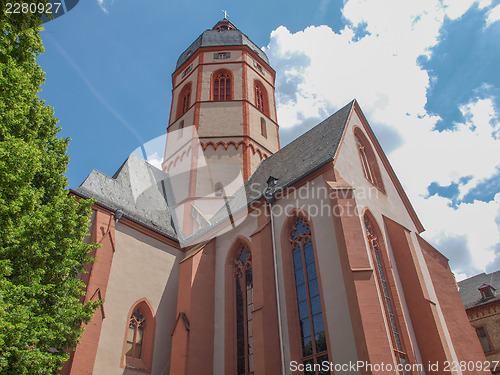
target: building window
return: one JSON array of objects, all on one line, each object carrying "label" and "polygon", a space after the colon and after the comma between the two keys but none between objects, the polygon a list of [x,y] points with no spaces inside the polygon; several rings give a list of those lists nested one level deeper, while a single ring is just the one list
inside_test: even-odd
[{"label": "building window", "polygon": [[223,71],[224,72],[215,73],[213,80],[213,101],[227,101],[232,100],[231,87],[231,77],[229,72]]},{"label": "building window", "polygon": [[261,135],[266,138],[267,138],[267,131],[266,122],[264,118],[261,118]]},{"label": "building window", "polygon": [[236,298],[236,323],[237,375],[243,375],[253,373],[254,369],[253,356],[253,288],[252,261],[251,253],[243,246],[236,254],[235,265],[234,270],[235,274]]},{"label": "building window", "polygon": [[484,352],[487,353],[492,351],[492,347],[485,329],[484,327],[480,327],[476,328],[476,333],[478,337]]},{"label": "building window", "polygon": [[181,116],[187,112],[190,106],[191,96],[191,90],[192,84],[188,82],[182,89],[179,95],[177,111],[177,118],[181,117]]},{"label": "building window", "polygon": [[218,197],[222,197],[223,195],[223,186],[219,181],[215,186],[215,196]]},{"label": "building window", "polygon": [[230,58],[231,54],[230,52],[217,52],[215,53],[214,54],[214,59],[226,59]]},{"label": "building window", "polygon": [[488,300],[495,297],[494,291],[495,289],[493,288],[489,285],[484,284],[479,288],[478,288],[481,293],[482,300]]},{"label": "building window", "polygon": [[262,73],[263,73],[263,71],[262,66],[255,61],[254,62],[254,67]]},{"label": "building window", "polygon": [[[320,364],[324,361],[328,361],[326,333],[322,308],[322,302],[319,290],[319,286],[310,226],[308,222],[303,218],[297,218],[294,223],[291,233],[291,239],[293,264],[297,307],[298,312],[303,364],[308,365]],[[318,372],[318,370],[313,371],[309,374],[325,374],[330,372]]]},{"label": "building window", "polygon": [[355,128],[355,140],[363,171],[365,178],[382,191],[384,191],[384,187],[382,182],[381,175],[376,158],[375,154],[372,149],[367,139],[364,135],[359,128]]},{"label": "building window", "polygon": [[147,373],[151,373],[154,341],[155,329],[155,319],[152,308],[146,299],[142,299],[134,304],[127,317],[128,318],[124,341],[121,367],[128,368],[133,368]]},{"label": "building window", "polygon": [[268,112],[267,93],[264,87],[261,82],[257,81],[255,81],[255,104],[256,106],[262,113],[267,114]]},{"label": "building window", "polygon": [[179,124],[178,133],[178,139],[180,139],[183,135],[184,124],[184,120],[181,120]]},{"label": "building window", "polygon": [[387,323],[390,329],[391,339],[395,357],[398,363],[402,365],[403,370],[399,373],[401,374],[409,375],[408,371],[404,369],[407,363],[407,355],[404,348],[399,330],[393,302],[391,296],[390,287],[387,280],[387,274],[383,262],[380,243],[377,237],[378,232],[373,225],[371,220],[365,215],[364,221],[366,234],[370,247],[372,255],[372,258],[375,264],[375,272],[380,292],[383,294],[382,299],[383,304],[386,315]]},{"label": "building window", "polygon": [[[192,71],[193,68],[193,64],[190,64],[189,67],[182,72],[181,78],[184,78],[188,73]],[[188,57],[190,55],[189,51],[188,53]]]},{"label": "building window", "polygon": [[126,356],[134,358],[141,359],[142,351],[142,347],[145,324],[145,318],[140,309],[137,309],[130,318],[127,338],[126,349]]}]

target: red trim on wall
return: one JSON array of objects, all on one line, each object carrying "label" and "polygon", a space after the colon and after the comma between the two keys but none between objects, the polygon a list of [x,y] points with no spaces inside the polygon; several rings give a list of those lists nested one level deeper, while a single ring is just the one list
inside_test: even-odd
[{"label": "red trim on wall", "polygon": [[[465,361],[465,363],[469,363],[477,361],[485,361],[485,356],[474,329],[470,324],[464,309],[462,301],[457,290],[455,280],[448,264],[448,260],[432,246],[418,235],[417,236],[418,242],[422,250],[427,267],[429,271],[440,308],[445,321],[445,325],[444,329],[447,329],[455,351],[458,361]],[[465,375],[489,374],[489,371],[480,371],[474,368],[472,372],[468,369],[462,373]],[[452,361],[451,354],[446,360]]]},{"label": "red trim on wall", "polygon": [[[358,215],[352,213],[356,203],[352,189],[330,190],[330,200],[339,254],[342,270],[356,348],[359,360],[374,363],[393,363],[392,349],[386,332],[384,319],[374,276],[365,242],[365,235]],[[324,174],[326,182],[335,182],[334,170],[332,169]],[[368,374],[367,370],[362,370],[361,374]]]},{"label": "red trim on wall", "polygon": [[[177,308],[178,323],[174,327],[172,334],[172,346],[170,374],[180,375],[203,374],[209,375],[213,374],[215,319],[215,266],[216,238],[206,244],[200,251],[180,262]],[[178,322],[180,316],[183,322]]]},{"label": "red trim on wall", "polygon": [[[387,246],[386,246],[383,234],[377,221],[369,209],[365,208],[362,216],[363,220],[367,217],[372,225],[378,244],[378,249],[386,279],[386,283],[394,311],[397,327],[402,344],[403,349],[406,355],[408,364],[415,364],[416,360],[406,320],[404,314],[400,296],[397,286],[393,269],[390,259]],[[383,303],[388,329],[392,331],[391,323],[386,304]],[[382,289],[382,285],[379,285],[379,297],[382,303],[385,297]],[[373,249],[369,248],[373,264],[377,263]],[[396,350],[395,342],[393,342],[393,349]],[[375,268],[375,272],[379,274],[378,268]],[[410,375],[415,372],[409,371]]]},{"label": "red trim on wall", "polygon": [[[115,219],[113,214],[94,206],[95,212],[95,218],[92,227],[90,242],[99,243],[103,246],[93,250],[90,255],[100,260],[86,265],[87,273],[83,275],[82,279],[87,286],[84,301],[89,301],[95,294],[98,291],[102,299],[105,299],[108,282],[115,249]],[[85,329],[78,345],[72,355],[71,364],[65,367],[65,374],[77,375],[92,374],[94,365],[104,317],[104,309],[97,309],[91,321],[85,325]]]}]

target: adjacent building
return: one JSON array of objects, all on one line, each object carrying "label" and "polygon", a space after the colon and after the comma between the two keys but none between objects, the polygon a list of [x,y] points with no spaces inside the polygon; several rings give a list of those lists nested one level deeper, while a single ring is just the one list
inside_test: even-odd
[{"label": "adjacent building", "polygon": [[459,287],[459,291],[470,322],[476,333],[488,361],[491,362],[491,369],[494,374],[500,374],[500,293],[497,291],[500,287],[500,270],[489,274],[483,273],[461,281],[458,283]]}]

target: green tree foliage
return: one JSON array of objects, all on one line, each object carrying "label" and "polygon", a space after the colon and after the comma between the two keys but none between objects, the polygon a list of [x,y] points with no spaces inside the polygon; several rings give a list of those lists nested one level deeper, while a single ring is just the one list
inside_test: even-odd
[{"label": "green tree foliage", "polygon": [[56,138],[59,129],[51,107],[37,97],[45,76],[35,59],[44,51],[39,33],[42,29],[40,16],[30,14],[12,15],[5,12],[6,0],[0,0],[0,107],[0,374],[55,374],[68,358],[68,349],[74,348],[82,332],[82,323],[91,319],[97,303],[81,303],[84,286],[79,277],[85,263],[92,260],[87,256],[94,246],[84,242],[90,223],[90,202],[68,197],[67,180],[64,175],[69,159],[66,153],[69,138]]}]

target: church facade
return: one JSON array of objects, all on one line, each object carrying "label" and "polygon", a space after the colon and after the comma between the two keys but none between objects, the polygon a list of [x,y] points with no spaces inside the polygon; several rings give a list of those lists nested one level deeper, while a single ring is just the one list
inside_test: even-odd
[{"label": "church facade", "polygon": [[[94,170],[73,194],[94,200],[90,241],[103,245],[94,252],[99,261],[90,265],[83,277],[87,287],[85,300],[105,299],[61,373],[68,374],[242,375],[247,374],[489,374],[483,351],[465,313],[448,260],[420,236],[423,227],[358,104],[354,100],[287,146],[280,148],[274,89],[275,73],[262,50],[225,18],[203,34],[181,54],[172,77],[173,90],[165,156],[161,171],[132,154],[112,178]],[[180,185],[171,183],[172,170],[181,165],[189,165]],[[173,153],[170,145],[196,133],[196,148],[183,143]],[[230,184],[236,174],[242,179],[241,187]],[[172,190],[179,190],[173,201],[167,197]],[[226,173],[233,168],[242,173]]]}]

